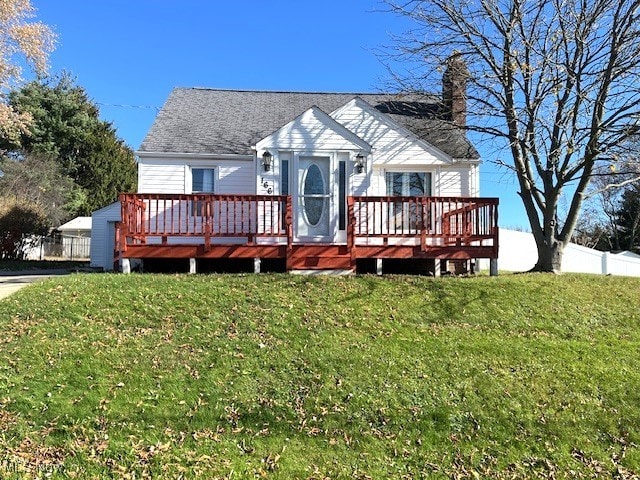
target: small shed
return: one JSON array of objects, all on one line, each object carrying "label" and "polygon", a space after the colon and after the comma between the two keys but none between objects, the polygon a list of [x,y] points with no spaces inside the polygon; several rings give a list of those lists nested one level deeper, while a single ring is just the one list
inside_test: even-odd
[{"label": "small shed", "polygon": [[121,219],[121,206],[120,202],[116,202],[92,213],[93,224],[94,226],[91,233],[91,267],[101,267],[106,271],[110,271],[114,270],[115,253],[115,239],[116,225]]},{"label": "small shed", "polygon": [[68,258],[73,260],[78,259],[85,259],[90,257],[91,234],[92,228],[92,217],[87,217],[81,216],[73,219],[57,228],[61,235],[63,255],[64,258]]}]

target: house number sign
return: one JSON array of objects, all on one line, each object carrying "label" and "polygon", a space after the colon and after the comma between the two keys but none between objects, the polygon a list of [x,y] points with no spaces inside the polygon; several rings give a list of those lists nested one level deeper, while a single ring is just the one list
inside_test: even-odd
[{"label": "house number sign", "polygon": [[266,191],[269,195],[273,193],[273,185],[270,185],[269,182],[264,179],[264,177],[261,178],[262,186]]}]

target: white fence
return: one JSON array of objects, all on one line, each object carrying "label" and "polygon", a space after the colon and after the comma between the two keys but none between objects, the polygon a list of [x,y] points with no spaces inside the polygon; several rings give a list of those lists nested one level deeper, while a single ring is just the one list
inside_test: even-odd
[{"label": "white fence", "polygon": [[[640,277],[640,258],[624,253],[620,254],[599,251],[575,244],[568,244],[563,255],[562,272],[569,272]],[[535,264],[537,260],[537,250],[532,233],[514,231],[501,228],[499,232],[499,248],[498,267],[500,271],[511,271],[518,272],[530,270]],[[488,262],[480,261],[480,269],[488,269]]]},{"label": "white fence", "polygon": [[605,252],[602,258],[602,273],[605,274],[625,276],[640,276],[640,259],[636,258],[630,258],[623,255],[618,255]]},{"label": "white fence", "polygon": [[66,236],[46,237],[31,237],[26,243],[24,251],[26,260],[43,260],[51,258],[69,260],[87,260],[90,256],[90,250],[91,238],[80,236]]}]

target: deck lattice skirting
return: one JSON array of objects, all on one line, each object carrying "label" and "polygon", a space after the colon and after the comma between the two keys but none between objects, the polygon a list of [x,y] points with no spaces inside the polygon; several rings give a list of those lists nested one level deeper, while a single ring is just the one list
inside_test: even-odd
[{"label": "deck lattice skirting", "polygon": [[346,231],[346,243],[298,242],[294,236],[293,202],[291,196],[264,195],[162,194],[122,194],[120,198],[123,213],[116,230],[116,259],[135,258],[278,258],[286,260],[287,270],[306,269],[353,269],[359,258],[401,258],[462,260],[481,258],[498,259],[498,198],[355,196],[347,197],[346,218],[343,226]]}]

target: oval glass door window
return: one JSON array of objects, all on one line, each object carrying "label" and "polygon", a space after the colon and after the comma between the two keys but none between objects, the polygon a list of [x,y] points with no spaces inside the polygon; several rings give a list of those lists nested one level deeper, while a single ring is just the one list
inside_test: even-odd
[{"label": "oval glass door window", "polygon": [[311,226],[316,226],[320,222],[325,208],[326,200],[323,196],[325,193],[325,183],[320,168],[315,164],[311,164],[306,173],[303,192],[304,200],[304,210],[308,221]]}]

